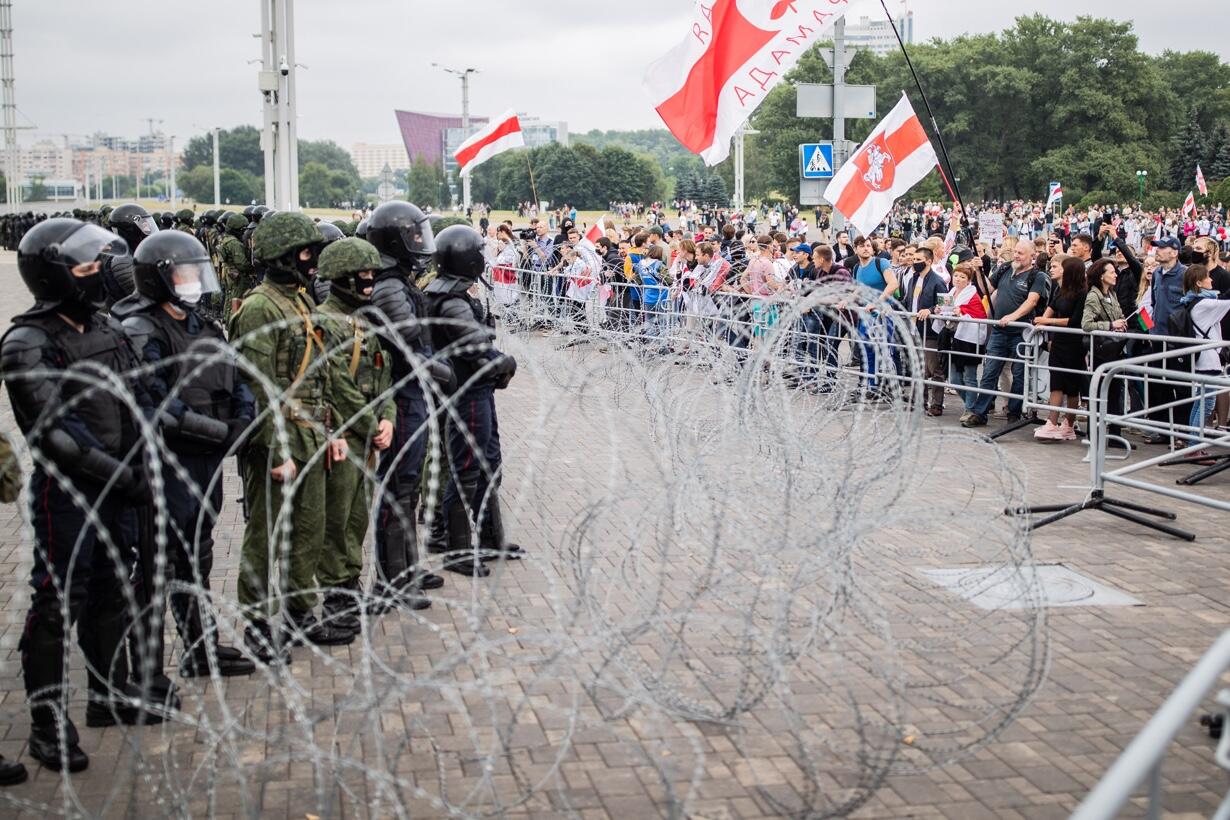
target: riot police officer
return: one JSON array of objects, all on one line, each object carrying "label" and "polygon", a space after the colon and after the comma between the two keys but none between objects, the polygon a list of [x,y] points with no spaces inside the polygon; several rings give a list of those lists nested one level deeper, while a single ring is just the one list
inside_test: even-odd
[{"label": "riot police officer", "polygon": [[116,244],[103,260],[102,273],[107,293],[107,308],[134,292],[132,254],[145,239],[159,230],[153,218],[139,204],[127,203],[115,208],[108,217],[111,230],[122,238],[126,246]]},{"label": "riot police officer", "polygon": [[[396,407],[390,394],[392,371],[377,337],[361,311],[369,304],[376,271],[381,267],[380,255],[372,245],[358,238],[344,238],[332,243],[321,252],[317,278],[330,286],[329,295],[317,310],[317,326],[322,332],[331,360],[331,393],[345,424],[345,434],[349,444],[350,458],[333,464],[326,481],[325,540],[318,571],[321,586],[330,590],[324,600],[325,619],[357,632],[361,623],[357,615],[363,559],[363,543],[368,529],[371,488],[364,470],[378,452],[386,451],[393,442]],[[382,612],[393,600],[383,597],[368,608],[374,613]],[[396,601],[421,608],[429,603],[424,597]]]},{"label": "riot police officer", "polygon": [[[445,569],[470,574],[483,557],[520,557],[520,548],[505,543],[497,490],[501,460],[493,391],[506,388],[517,370],[515,358],[496,350],[483,305],[467,293],[485,271],[484,239],[473,227],[457,224],[443,230],[437,238],[435,256],[437,276],[425,289],[429,315],[435,320],[431,327],[433,347],[440,355],[449,357],[459,386],[453,398],[456,415],[450,421],[448,455],[452,479],[445,495],[444,517],[448,530]],[[486,533],[486,538],[472,539],[473,528]],[[464,429],[458,426],[456,419],[461,419]]]},{"label": "riot police officer", "polygon": [[[244,643],[262,663],[288,659],[285,648],[305,641],[326,646],[353,642],[355,633],[318,619],[313,615],[315,581],[325,530],[326,463],[344,460],[349,452],[345,438],[334,439],[330,433],[334,420],[340,418],[332,402],[329,364],[311,317],[311,307],[301,292],[316,267],[317,247],[323,237],[309,218],[299,213],[284,212],[264,218],[253,236],[253,254],[264,280],[252,290],[230,321],[229,338],[261,378],[244,373],[257,401],[259,419],[252,429],[240,460],[248,518],[243,540],[238,600],[249,623]],[[283,630],[275,636],[268,620],[278,605],[270,596],[270,564],[287,550],[281,582],[286,592]],[[293,489],[289,539],[283,539],[280,518],[288,487]],[[272,415],[281,414],[285,439],[280,437]]]},{"label": "riot police officer", "polygon": [[191,209],[185,208],[176,212],[174,216],[175,222],[174,229],[191,234],[195,234],[194,218],[194,214]]},{"label": "riot police officer", "polygon": [[7,385],[14,413],[35,457],[30,496],[36,545],[31,583],[34,592],[20,643],[25,688],[31,703],[30,755],[50,769],[80,771],[89,763],[67,710],[63,657],[65,636],[75,623],[87,664],[88,686],[87,725],[158,723],[163,717],[128,682],[127,658],[122,646],[127,620],[124,596],[136,533],[135,510],[152,502],[138,443],[139,428],[123,398],[98,379],[102,373],[124,374],[127,387],[145,413],[154,413],[154,403],[137,375],[137,358],[117,320],[98,312],[106,300],[99,257],[118,240],[114,234],[73,219],[49,219],[29,230],[18,247],[18,269],[37,303],[15,319],[0,344],[0,373]]},{"label": "riot police officer", "polygon": [[[203,300],[221,289],[204,247],[193,237],[177,230],[156,234],[141,245],[134,258],[137,293],[114,306],[112,312],[119,319],[143,362],[154,367],[148,381],[151,394],[163,410],[163,438],[183,473],[169,465],[162,470],[169,521],[167,553],[175,580],[200,592],[178,588],[170,593],[171,608],[185,646],[179,669],[185,677],[208,676],[213,668],[222,676],[250,674],[256,667],[237,650],[220,644],[207,599],[213,560],[213,531],[223,500],[221,468],[225,457],[254,419],[254,400],[248,387],[238,377],[233,349],[227,344],[221,325],[198,312]],[[161,625],[162,601],[144,608],[143,615],[156,645],[144,656],[130,637],[133,676],[157,688],[146,669],[150,657],[162,660]],[[153,556],[143,549],[139,566],[142,578],[152,577]],[[146,591],[142,604],[150,600],[148,585],[140,584]]]},{"label": "riot police officer", "polygon": [[426,361],[432,377],[447,382],[453,377],[449,368],[431,357],[430,345],[422,323],[427,307],[415,280],[430,262],[435,248],[430,222],[417,206],[396,200],[379,205],[369,219],[367,239],[380,253],[382,269],[377,274],[371,301],[378,313],[380,338],[392,362],[397,414],[393,445],[382,453],[378,468],[376,522],[376,564],[371,594],[377,599],[398,600],[403,592],[417,598],[419,591],[441,587],[444,579],[422,569],[418,547],[417,516],[421,474],[426,454],[428,411],[421,379]]}]

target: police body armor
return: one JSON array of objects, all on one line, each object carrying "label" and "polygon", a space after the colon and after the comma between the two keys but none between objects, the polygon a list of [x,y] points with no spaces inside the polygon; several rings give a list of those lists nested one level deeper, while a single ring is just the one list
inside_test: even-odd
[{"label": "police body armor", "polygon": [[[493,346],[495,338],[488,325],[486,312],[482,304],[467,293],[472,282],[458,279],[438,277],[429,284],[424,292],[427,302],[428,315],[435,319],[445,320],[433,324],[430,329],[433,348],[449,358],[456,375],[457,384],[465,386],[488,361],[502,356]],[[500,382],[496,368],[489,368],[480,379],[481,384]]]},{"label": "police body armor", "polygon": [[139,363],[121,327],[114,319],[95,312],[85,333],[79,333],[55,313],[55,306],[40,305],[14,318],[13,325],[0,343],[3,348],[2,370],[12,389],[14,413],[23,431],[32,431],[42,415],[67,407],[101,444],[102,460],[53,425],[40,443],[41,448],[66,474],[105,484],[119,466],[112,460],[123,457],[136,441],[137,431],[127,404],[108,387],[97,384],[99,376],[82,367],[89,379],[21,375],[22,370],[38,370],[46,348],[54,350],[55,367],[65,370],[88,363],[112,373],[125,374]]},{"label": "police body armor", "polygon": [[[193,313],[184,321],[176,320],[156,303],[137,295],[116,305],[112,312],[122,320],[124,329],[140,354],[149,338],[156,338],[165,348],[168,362],[164,376],[173,397],[179,400],[196,418],[183,418],[178,424],[164,423],[164,433],[174,449],[190,453],[212,454],[227,437],[226,423],[231,420],[233,398],[236,388],[236,373],[232,351],[218,323]],[[200,334],[188,333],[184,322],[195,322],[200,324]]]},{"label": "police body armor", "polygon": [[424,337],[421,321],[427,314],[423,293],[410,283],[400,268],[393,268],[378,273],[372,290],[371,305],[381,312],[388,323],[380,332],[384,346],[392,361],[393,378],[397,394],[420,393],[420,387],[416,379],[408,378],[413,368],[406,354],[406,347],[416,355],[430,357],[429,340]]}]

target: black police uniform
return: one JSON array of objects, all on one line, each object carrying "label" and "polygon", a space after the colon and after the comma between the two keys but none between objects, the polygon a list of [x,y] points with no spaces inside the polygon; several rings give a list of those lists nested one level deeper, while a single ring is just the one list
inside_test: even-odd
[{"label": "black police uniform", "polygon": [[87,726],[161,722],[161,714],[140,702],[139,692],[128,685],[127,658],[121,647],[128,621],[124,592],[131,568],[137,527],[136,510],[150,501],[139,445],[137,425],[121,395],[101,380],[119,373],[136,403],[149,418],[155,412],[152,397],[136,373],[137,357],[117,320],[97,312],[105,299],[100,274],[66,299],[52,300],[45,280],[40,293],[27,274],[27,265],[39,266],[74,230],[103,230],[67,219],[53,219],[28,234],[19,249],[19,269],[40,302],[16,318],[0,342],[0,373],[6,383],[15,416],[35,457],[29,497],[36,544],[31,583],[33,596],[19,646],[32,719],[30,754],[51,769],[60,770],[64,757],[71,772],[86,768],[89,760],[79,747],[76,729],[66,715],[59,725],[55,715],[67,705],[62,657],[65,637],[74,623],[88,667]]},{"label": "black police uniform", "polygon": [[[498,480],[501,458],[494,390],[506,388],[516,370],[516,359],[497,350],[484,306],[466,293],[484,268],[481,235],[468,226],[454,226],[444,230],[437,240],[437,278],[426,287],[429,316],[437,320],[431,327],[433,347],[451,361],[458,387],[453,396],[455,415],[449,421],[449,464],[451,479],[445,494],[445,523],[448,529],[446,569],[470,573],[482,557],[519,557],[520,548],[505,543],[498,498],[491,481]],[[479,545],[481,552],[473,552],[471,523],[481,511],[483,515]]]},{"label": "black police uniform", "polygon": [[[378,575],[372,589],[379,599],[395,598],[390,586],[403,590],[428,589],[442,586],[442,579],[421,569],[418,551],[417,513],[422,469],[426,455],[428,409],[419,375],[414,374],[416,363],[423,374],[424,361],[431,376],[447,381],[452,373],[439,371],[438,363],[430,362],[432,354],[420,320],[427,314],[423,294],[413,282],[418,268],[434,248],[429,222],[417,207],[403,202],[389,202],[378,207],[370,219],[367,239],[380,253],[385,268],[376,274],[370,302],[376,312],[372,322],[391,360],[397,413],[393,443],[381,454],[378,470],[375,541]],[[414,247],[406,243],[409,234],[416,236]]]},{"label": "black police uniform", "polygon": [[[223,502],[222,467],[224,459],[255,416],[255,403],[248,386],[238,379],[233,352],[220,325],[189,309],[183,320],[170,315],[159,302],[136,294],[112,308],[145,364],[154,366],[147,380],[152,396],[164,412],[163,438],[184,473],[166,464],[162,472],[169,521],[167,529],[167,555],[176,580],[201,591],[172,590],[169,602],[185,647],[179,670],[186,676],[210,675],[210,660],[221,675],[249,674],[255,666],[233,648],[220,646],[208,605],[202,607],[202,596],[208,594],[213,560],[213,531]],[[138,592],[148,593],[144,580],[147,560],[138,564]],[[134,675],[138,670],[139,649],[130,641]],[[153,606],[144,610],[152,621]]]}]

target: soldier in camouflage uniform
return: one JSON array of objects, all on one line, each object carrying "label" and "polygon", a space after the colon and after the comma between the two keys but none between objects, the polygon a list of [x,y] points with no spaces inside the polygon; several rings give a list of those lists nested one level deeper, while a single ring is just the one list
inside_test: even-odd
[{"label": "soldier in camouflage uniform", "polygon": [[255,284],[252,265],[245,247],[240,238],[249,225],[247,219],[240,214],[232,213],[225,218],[222,235],[218,242],[216,252],[220,262],[224,291],[223,315],[228,321],[237,309],[239,304]]},{"label": "soldier in camouflage uniform", "polygon": [[321,587],[331,590],[324,599],[324,620],[357,633],[361,627],[358,612],[364,541],[368,528],[372,489],[364,474],[375,466],[376,452],[387,451],[393,439],[397,407],[391,396],[392,370],[378,339],[359,311],[370,302],[375,272],[382,267],[379,252],[363,239],[349,238],[334,241],[322,251],[316,276],[330,285],[328,295],[318,309],[316,319],[330,357],[331,395],[344,423],[351,458],[334,463],[327,480],[324,546],[317,573]]},{"label": "soldier in camouflage uniform", "polygon": [[194,214],[192,210],[186,208],[178,211],[175,215],[175,222],[174,229],[191,234],[195,234],[194,221]]},{"label": "soldier in camouflage uniform", "polygon": [[[332,419],[336,417],[329,364],[311,315],[311,305],[299,292],[315,269],[317,246],[322,237],[310,219],[302,214],[285,212],[264,220],[253,236],[255,262],[264,278],[244,300],[230,321],[229,337],[240,353],[263,379],[244,372],[257,404],[257,420],[239,461],[248,520],[243,539],[238,598],[249,624],[244,638],[250,652],[264,663],[289,659],[286,648],[305,641],[326,646],[353,642],[354,633],[317,620],[313,612],[316,574],[325,533],[326,473],[331,464],[346,460],[348,449],[345,438],[331,440]],[[268,619],[277,608],[270,591],[271,561],[279,561],[286,598],[282,632],[275,636]],[[282,430],[275,424],[274,413],[282,416]]]}]

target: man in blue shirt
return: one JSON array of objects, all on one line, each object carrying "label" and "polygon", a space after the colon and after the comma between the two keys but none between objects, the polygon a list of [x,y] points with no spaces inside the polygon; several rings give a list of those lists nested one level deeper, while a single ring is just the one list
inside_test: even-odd
[{"label": "man in blue shirt", "polygon": [[[1184,292],[1184,274],[1188,268],[1178,261],[1180,241],[1172,236],[1153,241],[1152,247],[1158,261],[1158,266],[1153,275],[1150,287],[1151,313],[1155,324],[1149,334],[1156,336],[1170,336],[1169,317],[1179,305]],[[1151,408],[1190,398],[1190,388],[1166,383],[1161,380],[1150,380],[1147,385],[1147,401]],[[1173,408],[1150,411],[1150,419],[1161,424],[1173,424]],[[1189,366],[1180,359],[1170,359],[1163,362],[1166,369],[1187,370]],[[1168,444],[1171,437],[1155,432],[1145,439],[1150,444]],[[1154,352],[1161,352],[1167,348],[1166,342],[1153,343]],[[1180,407],[1180,422],[1187,416],[1187,407]]]},{"label": "man in blue shirt", "polygon": [[[891,342],[891,326],[883,317],[873,313],[893,296],[899,285],[899,281],[889,261],[876,256],[872,242],[864,236],[855,238],[854,251],[857,263],[853,274],[856,282],[878,292],[878,297],[871,302],[869,313],[860,313],[858,332],[861,339],[867,340],[874,334],[878,339],[883,338],[886,344]],[[863,344],[861,348],[868,398],[883,398],[883,393],[877,375],[877,367],[874,347],[870,344]]]}]

